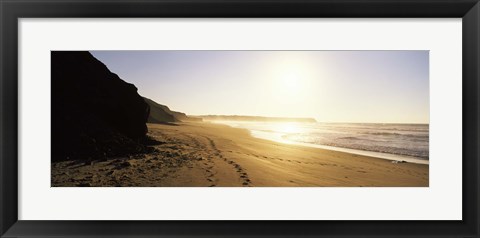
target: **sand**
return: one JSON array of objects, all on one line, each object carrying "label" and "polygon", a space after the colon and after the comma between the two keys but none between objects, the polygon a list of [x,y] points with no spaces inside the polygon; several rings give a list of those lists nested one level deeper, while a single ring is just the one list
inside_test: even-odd
[{"label": "sand", "polygon": [[388,160],[316,148],[285,144],[251,137],[247,130],[206,122],[192,122],[173,125],[148,124],[149,135],[161,143],[155,146],[156,151],[152,153],[98,161],[71,161],[52,163],[52,186],[133,186],[148,187],[155,186],[178,187],[310,187],[424,187],[429,185],[429,165],[409,163],[393,163]]}]

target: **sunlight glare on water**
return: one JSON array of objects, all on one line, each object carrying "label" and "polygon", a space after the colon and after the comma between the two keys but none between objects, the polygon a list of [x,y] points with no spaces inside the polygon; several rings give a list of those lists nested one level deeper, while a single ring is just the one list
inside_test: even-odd
[{"label": "sunlight glare on water", "polygon": [[278,123],[274,125],[274,131],[282,133],[289,133],[287,134],[296,133],[300,133],[301,131],[300,127],[297,126],[297,123]]}]

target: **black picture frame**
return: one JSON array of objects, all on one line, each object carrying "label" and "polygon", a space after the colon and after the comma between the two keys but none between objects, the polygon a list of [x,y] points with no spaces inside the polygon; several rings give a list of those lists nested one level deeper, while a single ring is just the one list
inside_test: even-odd
[{"label": "black picture frame", "polygon": [[[258,237],[262,236],[277,237],[472,237],[479,237],[479,173],[479,107],[480,5],[478,0],[304,0],[147,0],[140,1],[130,0],[108,1],[78,0],[0,0],[1,25],[0,30],[1,48],[0,69],[1,73],[0,142],[0,214],[0,233],[2,237],[119,237],[144,237],[148,236],[171,237]],[[463,118],[463,192],[463,221],[457,221],[34,221],[18,220],[18,168],[17,164],[18,148],[18,26],[17,22],[19,18],[79,18],[184,17],[261,17],[332,17],[341,18],[364,17],[408,18],[412,17],[425,18],[462,18],[463,56],[462,102]]]}]

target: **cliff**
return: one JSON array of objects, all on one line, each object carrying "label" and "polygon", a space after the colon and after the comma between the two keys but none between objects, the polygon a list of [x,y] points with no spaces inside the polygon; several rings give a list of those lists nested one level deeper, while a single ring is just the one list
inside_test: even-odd
[{"label": "cliff", "polygon": [[192,118],[188,116],[184,113],[170,110],[167,106],[160,104],[150,99],[144,97],[145,102],[150,106],[150,114],[148,118],[148,122],[151,123],[162,123],[169,122],[192,121],[202,121],[202,119],[198,118]]},{"label": "cliff", "polygon": [[181,121],[175,117],[170,113],[170,109],[166,106],[157,103],[152,100],[149,99],[144,97],[145,102],[150,106],[150,112],[149,116],[147,120],[148,123],[157,123],[172,122],[176,122]]},{"label": "cliff", "polygon": [[52,118],[52,160],[81,159],[115,156],[141,152],[146,149],[140,142],[144,139],[147,132],[146,122],[149,114],[149,106],[137,92],[137,88],[132,84],[125,82],[112,72],[101,62],[86,51],[51,51]]}]

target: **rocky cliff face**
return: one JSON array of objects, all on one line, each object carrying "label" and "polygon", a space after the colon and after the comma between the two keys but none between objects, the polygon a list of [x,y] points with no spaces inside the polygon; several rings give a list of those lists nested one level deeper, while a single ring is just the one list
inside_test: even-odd
[{"label": "rocky cliff face", "polygon": [[51,51],[52,119],[52,161],[79,158],[83,159],[115,156],[141,152],[146,149],[140,142],[144,139],[147,132],[146,122],[149,114],[149,106],[137,92],[137,88],[132,84],[126,83],[88,52]]},{"label": "rocky cliff face", "polygon": [[202,119],[198,118],[193,118],[186,115],[185,113],[173,111],[169,109],[170,108],[164,105],[160,104],[159,104],[152,100],[147,98],[144,98],[147,103],[150,107],[150,114],[148,118],[148,122],[151,123],[163,123],[168,122],[191,121],[202,121]]},{"label": "rocky cliff face", "polygon": [[150,109],[150,113],[148,119],[146,120],[150,123],[158,123],[173,122],[177,122],[181,120],[177,119],[174,115],[173,116],[170,110],[167,106],[159,104],[152,100],[147,98],[144,98],[145,102],[149,105]]}]

